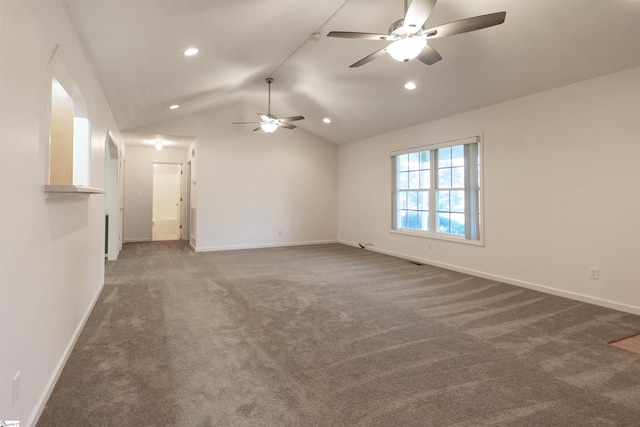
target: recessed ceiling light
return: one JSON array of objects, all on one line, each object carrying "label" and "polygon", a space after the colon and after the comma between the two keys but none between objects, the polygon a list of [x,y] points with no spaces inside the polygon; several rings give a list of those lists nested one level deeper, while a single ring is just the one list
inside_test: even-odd
[{"label": "recessed ceiling light", "polygon": [[414,82],[410,81],[406,83],[405,82],[404,88],[409,89],[407,90],[412,90],[416,89],[416,84]]},{"label": "recessed ceiling light", "polygon": [[179,105],[175,104],[170,106],[169,105],[169,109],[173,110],[179,108]]},{"label": "recessed ceiling light", "polygon": [[199,51],[199,49],[195,48],[191,47],[193,48],[188,48],[188,49],[184,51],[184,55],[187,56],[191,56],[196,55]]},{"label": "recessed ceiling light", "polygon": [[323,122],[328,124],[331,123],[331,119],[327,117],[323,119]]}]

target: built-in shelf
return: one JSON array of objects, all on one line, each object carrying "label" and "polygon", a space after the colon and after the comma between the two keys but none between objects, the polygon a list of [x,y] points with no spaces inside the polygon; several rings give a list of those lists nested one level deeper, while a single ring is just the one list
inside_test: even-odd
[{"label": "built-in shelf", "polygon": [[93,187],[77,185],[45,185],[45,192],[48,197],[57,197],[55,198],[69,197],[88,196],[92,194],[105,194],[106,190],[104,189]]}]

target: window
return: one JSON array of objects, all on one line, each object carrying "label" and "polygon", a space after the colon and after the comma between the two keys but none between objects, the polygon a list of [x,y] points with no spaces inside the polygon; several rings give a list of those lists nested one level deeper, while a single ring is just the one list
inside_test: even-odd
[{"label": "window", "polygon": [[393,230],[408,231],[434,237],[461,239],[472,241],[480,241],[480,149],[479,136],[468,139],[414,149],[392,154],[392,165],[394,185],[393,200]]}]

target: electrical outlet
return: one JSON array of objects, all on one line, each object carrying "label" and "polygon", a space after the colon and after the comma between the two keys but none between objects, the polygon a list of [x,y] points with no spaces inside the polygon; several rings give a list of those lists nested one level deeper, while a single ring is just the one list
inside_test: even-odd
[{"label": "electrical outlet", "polygon": [[599,280],[599,268],[595,267],[590,267],[589,270],[589,278],[593,280]]},{"label": "electrical outlet", "polygon": [[14,376],[12,380],[12,405],[15,405],[19,399],[21,390],[20,371],[18,371]]}]

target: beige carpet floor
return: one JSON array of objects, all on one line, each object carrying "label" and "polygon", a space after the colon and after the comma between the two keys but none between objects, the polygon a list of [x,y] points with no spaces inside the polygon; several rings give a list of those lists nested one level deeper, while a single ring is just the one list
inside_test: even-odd
[{"label": "beige carpet floor", "polygon": [[118,261],[107,263],[105,287],[42,414],[38,426],[546,426],[640,426],[640,355],[607,343],[640,332],[640,317],[375,253],[338,244],[194,254],[183,241],[126,244]]}]

